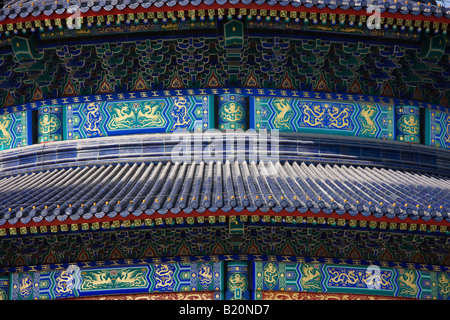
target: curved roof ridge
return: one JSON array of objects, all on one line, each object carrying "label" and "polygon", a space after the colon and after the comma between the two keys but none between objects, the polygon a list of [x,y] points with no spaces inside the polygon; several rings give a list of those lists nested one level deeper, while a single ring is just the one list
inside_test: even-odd
[{"label": "curved roof ridge", "polygon": [[346,10],[351,9],[359,11],[372,5],[379,6],[381,12],[408,14],[441,17],[450,18],[450,8],[436,3],[435,0],[428,0],[431,2],[419,2],[403,0],[387,0],[383,1],[379,0],[306,0],[243,0],[239,1],[223,0],[190,0],[161,0],[157,1],[153,0],[52,0],[47,1],[43,0],[14,0],[10,1],[6,1],[2,9],[0,7],[0,21],[6,19],[25,18],[30,15],[36,17],[43,14],[47,17],[55,13],[59,14],[75,13],[78,9],[82,14],[90,11],[97,12],[102,9],[109,11],[114,9],[122,11],[128,9],[134,10],[140,7],[145,10],[153,6],[158,10],[164,6],[171,10],[177,6],[182,8],[189,5],[195,7],[222,6],[228,3],[235,5],[249,5],[253,3],[257,5],[262,5],[266,4],[270,6],[279,5],[285,7],[290,5],[296,8],[303,6],[307,8],[315,7],[319,9],[327,8],[332,10],[339,9]]},{"label": "curved roof ridge", "polygon": [[[38,172],[23,186],[27,193],[15,195],[15,190],[0,182],[0,191],[4,195],[0,208],[0,228],[7,223],[12,227],[19,221],[24,224],[56,221],[67,223],[73,223],[82,217],[87,221],[92,218],[101,219],[107,215],[110,220],[119,214],[123,219],[131,213],[136,217],[151,217],[155,214],[164,216],[169,210],[173,214],[195,212],[196,216],[207,209],[212,212],[219,210],[225,212],[242,210],[279,213],[283,210],[290,213],[296,211],[303,213],[307,212],[356,216],[360,215],[361,219],[379,218],[384,216],[388,219],[396,218],[439,222],[444,220],[450,223],[449,211],[450,205],[450,178],[433,179],[419,174],[414,177],[406,171],[343,165],[336,166],[285,162],[251,163],[249,168],[247,162],[171,163],[140,162],[71,168],[63,168]],[[25,175],[17,175],[10,178],[22,180]],[[426,183],[417,183],[423,176]],[[442,185],[436,187],[435,181],[441,181]]]}]

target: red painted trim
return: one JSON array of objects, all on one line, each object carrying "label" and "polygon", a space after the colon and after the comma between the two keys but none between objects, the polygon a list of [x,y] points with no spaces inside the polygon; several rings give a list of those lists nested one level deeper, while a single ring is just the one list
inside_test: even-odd
[{"label": "red painted trim", "polygon": [[79,220],[75,221],[68,219],[62,222],[56,219],[51,222],[43,221],[37,223],[31,222],[26,224],[19,222],[15,224],[5,223],[0,229],[18,228],[25,227],[29,228],[31,227],[71,225],[74,224],[112,222],[117,221],[155,219],[160,218],[164,219],[169,218],[175,218],[180,217],[184,218],[193,217],[226,216],[240,216],[244,215],[249,216],[256,215],[261,217],[266,216],[274,217],[278,216],[285,217],[289,216],[296,217],[332,218],[339,219],[363,221],[369,222],[373,221],[377,222],[417,224],[444,226],[450,227],[450,224],[445,219],[440,222],[430,221],[423,221],[421,218],[415,221],[410,218],[402,220],[397,217],[390,219],[384,216],[380,218],[376,218],[372,216],[372,219],[364,217],[360,214],[353,216],[348,213],[340,215],[335,212],[327,214],[322,211],[316,214],[310,211],[303,213],[296,211],[291,213],[284,210],[279,212],[270,211],[268,212],[263,212],[259,210],[252,212],[245,209],[240,212],[233,211],[225,212],[221,210],[218,210],[214,212],[209,211],[205,211],[202,213],[187,213],[181,212],[177,214],[170,212],[163,214],[155,213],[151,215],[143,214],[137,217],[131,214],[126,217],[123,217],[119,215],[113,218],[106,216],[100,219],[95,217],[88,219],[80,218]]},{"label": "red painted trim", "polygon": [[[235,8],[236,9],[244,8],[249,10],[252,9],[261,9],[294,12],[315,12],[319,14],[322,13],[333,13],[337,15],[341,14],[361,16],[362,15],[368,16],[371,15],[362,10],[357,11],[353,9],[344,10],[339,8],[334,10],[327,7],[322,9],[319,9],[315,7],[307,8],[303,6],[296,8],[290,5],[284,6],[279,5],[279,4],[271,6],[267,4],[259,5],[252,4],[252,5],[239,4],[233,5],[229,3],[223,5],[214,4],[209,6],[204,4],[197,6],[190,4],[185,6],[177,5],[173,7],[164,6],[160,8],[153,6],[147,9],[139,7],[137,9],[125,8],[121,10],[115,8],[109,11],[102,9],[97,12],[94,12],[90,10],[87,13],[81,14],[82,17],[115,15],[120,14],[156,12],[170,12],[194,10],[223,9]],[[432,22],[449,23],[449,19],[444,17],[438,18],[432,15],[426,17],[422,15],[402,14],[398,12],[394,14],[387,12],[382,12],[381,17],[398,19],[428,21]],[[36,17],[31,15],[24,18],[20,17],[13,19],[5,19],[0,25],[4,25],[12,23],[41,20],[45,20],[64,19],[72,15],[67,13],[59,14],[54,13],[49,16],[42,14]]]}]

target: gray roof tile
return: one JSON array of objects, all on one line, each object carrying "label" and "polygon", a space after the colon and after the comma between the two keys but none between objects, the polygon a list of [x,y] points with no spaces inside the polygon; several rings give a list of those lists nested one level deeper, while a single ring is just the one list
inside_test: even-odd
[{"label": "gray roof tile", "polygon": [[3,195],[0,205],[0,225],[44,221],[77,221],[81,216],[85,219],[134,215],[135,216],[181,212],[230,211],[254,210],[281,212],[307,211],[344,214],[368,216],[418,220],[439,222],[443,220],[450,222],[450,178],[441,176],[388,169],[357,166],[310,164],[299,162],[268,162],[224,162],[174,163],[149,163],[115,164],[46,170],[3,177],[0,181],[0,191]]},{"label": "gray roof tile", "polygon": [[[183,7],[189,5],[197,6],[202,5],[212,5],[216,3],[222,6],[228,3],[235,5],[241,2],[246,5],[250,4],[253,2],[258,5],[263,5],[267,4],[271,6],[277,5],[286,6],[290,4],[295,7],[303,6],[307,8],[316,7],[319,9],[328,8],[333,10],[338,8],[344,10],[353,9],[357,11],[367,7],[372,2],[364,0],[360,1],[324,0],[325,1],[309,0],[216,0],[162,0],[158,1],[154,0],[94,0],[87,1],[71,0],[59,0],[48,2],[44,5],[44,0],[14,0],[10,1],[6,1],[4,8],[0,8],[0,22],[7,18],[13,19],[19,16],[24,18],[30,15],[37,16],[43,13],[48,16],[54,13],[61,14],[65,13],[70,8],[76,6],[84,13],[91,10],[96,12],[102,9],[109,11],[114,9],[125,10],[128,8],[135,9],[140,6],[145,9],[152,7],[159,8],[164,6],[171,7],[178,5]],[[440,7],[432,4],[401,0],[396,1],[392,0],[383,1],[373,1],[373,5],[381,5],[381,12],[387,11],[391,13],[411,14],[416,15],[421,14],[425,16],[433,15],[438,18],[444,16],[450,19],[450,8]]]}]

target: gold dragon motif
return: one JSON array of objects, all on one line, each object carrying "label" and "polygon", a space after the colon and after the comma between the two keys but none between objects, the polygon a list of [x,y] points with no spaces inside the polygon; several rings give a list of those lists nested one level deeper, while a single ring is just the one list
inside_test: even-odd
[{"label": "gold dragon motif", "polygon": [[224,104],[226,105],[222,108],[220,115],[223,120],[229,122],[238,122],[240,121],[245,117],[243,108],[241,104],[235,102],[231,102],[231,103]]},{"label": "gold dragon motif", "polygon": [[303,107],[303,112],[304,116],[302,118],[303,122],[308,124],[309,126],[314,127],[323,127],[324,115],[326,111],[326,108],[322,109],[320,105],[319,104],[315,105],[311,108],[310,107],[310,106],[305,104]]},{"label": "gold dragon motif", "polygon": [[182,129],[186,129],[190,122],[187,109],[187,100],[183,97],[174,100],[174,105],[171,112],[171,116],[175,118],[176,120],[174,124],[173,123],[173,128],[172,130]]},{"label": "gold dragon motif", "polygon": [[415,271],[415,270],[410,269],[412,270],[405,270],[402,275],[398,277],[399,291],[399,295],[404,296],[414,296],[417,294],[418,290],[417,284],[415,282],[417,278],[417,275]]},{"label": "gold dragon motif", "polygon": [[93,102],[95,103],[91,103],[86,106],[87,111],[88,111],[86,115],[86,122],[84,126],[85,131],[89,132],[90,133],[100,133],[100,128],[99,130],[98,125],[101,121],[101,115],[99,111],[99,107],[98,103]]},{"label": "gold dragon motif", "polygon": [[230,291],[234,292],[236,289],[240,289],[241,291],[245,291],[246,287],[246,277],[244,276],[240,273],[235,273],[229,277],[229,287]]},{"label": "gold dragon motif", "polygon": [[384,288],[389,287],[391,286],[390,281],[390,275],[381,271],[378,276],[375,272],[368,272],[366,271],[365,277],[361,280],[365,283],[367,287],[373,286],[377,284],[378,281],[379,283],[380,288]]},{"label": "gold dragon motif", "polygon": [[412,135],[418,134],[419,132],[419,125],[417,117],[414,115],[410,115],[408,116],[404,116],[400,119],[400,123],[401,129],[402,131]]},{"label": "gold dragon motif", "polygon": [[300,268],[302,273],[301,284],[303,290],[321,290],[320,280],[322,276],[319,270],[317,270],[313,264],[301,264]]},{"label": "gold dragon motif", "polygon": [[132,128],[132,127],[135,122],[135,116],[131,109],[131,108],[126,105],[122,106],[113,106],[111,107],[112,115],[108,125],[111,129],[117,129]]},{"label": "gold dragon motif", "polygon": [[345,108],[342,110],[335,106],[332,107],[332,112],[329,112],[328,114],[331,120],[329,126],[330,127],[341,129],[346,128],[348,128],[349,124],[349,108]]},{"label": "gold dragon motif", "polygon": [[291,129],[289,122],[293,115],[291,107],[286,99],[274,99],[273,104],[278,111],[278,112],[274,120],[274,124],[275,128],[282,129],[287,129],[287,130]]},{"label": "gold dragon motif", "polygon": [[156,265],[155,276],[156,284],[155,288],[159,289],[163,288],[170,287],[172,286],[174,282],[174,278],[173,277],[174,273],[172,269],[170,269],[168,265],[164,264],[159,264],[161,265]]},{"label": "gold dragon motif", "polygon": [[60,120],[54,115],[50,114],[43,114],[39,119],[39,132],[42,134],[49,134],[53,132],[59,128],[61,124]]},{"label": "gold dragon motif", "polygon": [[273,287],[276,284],[278,276],[277,275],[277,270],[274,264],[273,263],[269,263],[265,266],[264,271],[264,280],[266,284],[268,284],[269,287]]},{"label": "gold dragon motif", "polygon": [[151,105],[144,105],[139,111],[137,115],[137,120],[142,127],[159,127],[165,124],[165,121],[161,114],[161,110],[160,112],[159,109],[161,106],[159,103],[155,103]]},{"label": "gold dragon motif", "polygon": [[12,121],[12,120],[10,116],[4,116],[0,117],[0,147],[4,147],[10,144],[12,140],[12,138],[11,134],[8,130]]},{"label": "gold dragon motif", "polygon": [[59,294],[65,294],[72,293],[73,289],[71,285],[74,280],[74,276],[70,273],[65,271],[62,271],[60,275],[56,278],[56,282],[55,291]]},{"label": "gold dragon motif", "polygon": [[373,135],[376,133],[377,129],[375,123],[373,119],[377,112],[376,106],[372,105],[366,105],[362,107],[362,109],[360,115],[361,124],[363,128],[361,131],[361,134],[368,134]]},{"label": "gold dragon motif", "polygon": [[353,285],[359,282],[360,279],[356,273],[356,270],[348,270],[348,272],[339,272],[339,270],[332,271],[331,269],[329,272],[330,276],[330,282],[344,286],[349,285]]},{"label": "gold dragon motif", "polygon": [[450,294],[450,281],[448,276],[444,273],[442,273],[438,278],[438,288],[441,295],[442,296],[446,299]]}]

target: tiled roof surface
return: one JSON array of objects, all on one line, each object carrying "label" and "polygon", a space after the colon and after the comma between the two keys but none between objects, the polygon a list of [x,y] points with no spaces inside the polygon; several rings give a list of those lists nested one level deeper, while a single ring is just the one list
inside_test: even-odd
[{"label": "tiled roof surface", "polygon": [[[127,8],[134,9],[142,8],[145,9],[153,7],[158,8],[165,6],[169,7],[190,5],[197,6],[224,5],[228,4],[237,5],[241,4],[248,5],[253,3],[259,5],[267,4],[271,6],[276,5],[286,6],[290,5],[297,7],[303,6],[307,8],[316,7],[319,9],[328,8],[333,10],[338,8],[344,10],[353,9],[358,11],[366,9],[371,2],[366,0],[300,0],[296,1],[260,0],[188,0],[89,0],[85,1],[75,0],[58,0],[54,1],[32,0],[21,0],[7,2],[4,8],[0,10],[0,22],[7,18],[14,19],[18,17],[37,16],[42,14],[49,16],[55,13],[60,14],[66,13],[70,6],[77,6],[83,14],[89,11],[97,12],[102,9],[109,11],[114,9],[123,10]],[[379,5],[382,12],[395,13],[430,16],[450,18],[450,8],[441,7],[424,3],[388,0],[389,1],[374,0],[372,5]]]},{"label": "tiled roof surface", "polygon": [[251,162],[209,162],[190,163],[180,162],[138,162],[132,163],[77,167],[38,171],[0,178],[0,224],[33,223],[58,221],[70,223],[81,218],[85,219],[122,216],[149,218],[155,213],[185,213],[221,210],[225,212],[232,210],[239,212],[245,209],[251,212],[255,210],[281,212],[306,211],[331,213],[381,217],[428,221],[433,218],[437,223],[444,219],[450,223],[450,178],[436,175],[415,173],[382,168],[342,165],[308,165],[302,162]]}]

